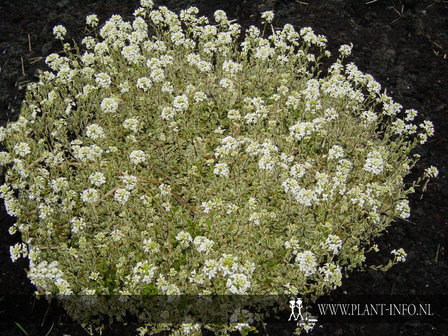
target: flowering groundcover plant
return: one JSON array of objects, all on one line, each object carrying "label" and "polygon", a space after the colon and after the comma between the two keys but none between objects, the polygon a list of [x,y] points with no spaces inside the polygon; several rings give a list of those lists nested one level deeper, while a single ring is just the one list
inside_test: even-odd
[{"label": "flowering groundcover plant", "polygon": [[[162,7],[154,11],[150,2],[143,2],[131,24],[114,15],[94,36],[83,39],[86,51],[71,54],[66,44],[67,57],[51,54],[46,60],[53,72],[43,72],[38,83],[30,86],[20,119],[0,132],[8,152],[1,153],[1,164],[8,167],[6,182],[0,190],[9,214],[18,217],[10,232],[21,231],[25,243],[11,247],[11,258],[28,257],[30,261],[29,277],[42,294],[82,294],[96,300],[100,295],[175,294],[296,294],[316,297],[340,285],[343,274],[361,265],[372,238],[389,225],[395,216],[410,216],[406,197],[414,188],[405,188],[403,180],[417,159],[409,156],[410,151],[434,132],[429,121],[414,125],[415,110],[400,111],[402,107],[382,92],[379,83],[343,60],[350,54],[350,46],[342,46],[336,62],[323,72],[320,62],[331,55],[325,49],[326,40],[307,27],[297,32],[289,25],[278,31],[271,26],[272,13],[264,13],[264,30],[273,32],[267,39],[256,27],[250,27],[239,46],[240,26],[228,20],[224,12],[217,10],[213,26],[192,7],[178,16]],[[132,296],[115,310],[108,301],[92,304],[86,312],[75,309],[80,303],[63,300],[74,317],[86,321],[90,312],[121,318],[123,309],[138,313],[138,296]],[[94,29],[99,24],[95,16],[89,16],[86,23]],[[65,28],[55,27],[56,38],[64,39]],[[395,252],[397,261],[405,256],[401,250]],[[228,328],[248,329],[238,323]],[[182,326],[193,333],[197,326]],[[436,175],[433,167],[425,175]]]}]

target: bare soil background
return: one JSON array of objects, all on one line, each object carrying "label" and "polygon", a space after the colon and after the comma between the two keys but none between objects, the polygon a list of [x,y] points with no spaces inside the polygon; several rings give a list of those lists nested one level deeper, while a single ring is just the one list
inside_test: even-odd
[{"label": "bare soil background", "polygon": [[[362,0],[297,1],[293,0],[237,0],[217,1],[195,0],[155,1],[175,11],[194,5],[204,14],[210,16],[218,9],[224,9],[230,18],[235,19],[245,27],[259,22],[260,12],[274,9],[276,16],[274,23],[277,27],[291,22],[296,28],[311,26],[318,33],[328,36],[330,51],[335,53],[340,44],[354,42],[352,60],[363,71],[373,75],[395,100],[407,108],[416,108],[422,118],[433,120],[436,132],[429,142],[416,150],[422,156],[409,181],[422,173],[425,166],[434,165],[440,170],[439,177],[429,183],[425,194],[418,190],[411,198],[412,215],[409,221],[396,221],[376,242],[380,248],[380,253],[368,256],[367,264],[378,264],[386,262],[392,249],[403,247],[408,254],[407,261],[385,273],[371,270],[353,272],[331,296],[336,299],[346,294],[353,295],[448,295],[448,258],[447,254],[448,196],[447,168],[448,122],[448,0],[377,0],[367,4]],[[62,24],[67,28],[69,37],[79,42],[83,36],[86,15],[96,13],[102,23],[113,14],[119,14],[130,20],[138,2],[134,0],[114,0],[86,1],[0,0],[0,125],[17,118],[28,82],[36,80],[36,70],[46,68],[43,60],[49,53],[60,51],[60,42],[53,39],[52,30],[55,25]],[[84,329],[75,323],[55,304],[48,305],[45,301],[33,298],[34,289],[26,277],[27,261],[12,263],[9,256],[9,246],[21,240],[19,235],[10,236],[6,230],[14,221],[6,214],[2,204],[0,211],[0,336],[24,335],[16,323],[20,324],[30,336],[88,335]],[[444,322],[436,324],[419,320],[397,323],[336,323],[318,324],[309,335],[448,335],[448,316],[443,316]],[[259,331],[261,335],[291,335],[294,325],[284,320]],[[106,329],[104,335],[134,335],[135,326],[114,325]]]}]

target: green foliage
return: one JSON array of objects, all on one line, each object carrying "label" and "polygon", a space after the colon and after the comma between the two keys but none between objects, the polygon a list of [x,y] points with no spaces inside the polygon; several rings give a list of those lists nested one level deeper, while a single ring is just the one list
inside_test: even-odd
[{"label": "green foliage", "polygon": [[[63,44],[67,56],[51,55],[45,60],[52,70],[43,72],[38,83],[30,84],[19,120],[0,130],[7,151],[0,153],[0,163],[8,168],[5,183],[0,190],[9,214],[18,218],[10,232],[21,231],[24,243],[11,246],[11,258],[28,257],[30,261],[29,277],[42,294],[83,294],[62,299],[71,315],[84,323],[105,314],[120,320],[126,312],[137,315],[145,323],[144,296],[190,294],[287,294],[317,297],[341,285],[342,275],[364,263],[364,247],[396,217],[410,216],[406,197],[414,188],[406,189],[403,180],[417,160],[410,157],[411,150],[434,132],[429,121],[414,126],[415,110],[405,110],[382,91],[379,83],[343,60],[350,56],[351,46],[342,45],[335,61],[318,79],[323,58],[330,57],[324,36],[316,36],[309,27],[296,32],[290,24],[274,31],[271,12],[263,13],[264,30],[274,32],[267,38],[255,27],[250,27],[239,46],[240,25],[228,20],[224,12],[216,11],[213,25],[193,7],[177,15],[162,7],[152,10],[151,1],[143,1],[131,24],[114,15],[97,33],[82,40],[85,50],[72,53],[68,44]],[[253,327],[236,323],[223,328],[223,333],[236,328],[244,335]],[[250,321],[263,319],[262,314],[237,311]],[[66,29],[55,26],[55,36],[63,41]],[[198,325],[183,324],[182,329],[199,333]],[[99,25],[95,15],[86,19],[91,29]],[[121,302],[107,296],[131,296]],[[190,303],[183,300],[178,307],[185,311]],[[226,311],[225,304],[216,308]]]}]

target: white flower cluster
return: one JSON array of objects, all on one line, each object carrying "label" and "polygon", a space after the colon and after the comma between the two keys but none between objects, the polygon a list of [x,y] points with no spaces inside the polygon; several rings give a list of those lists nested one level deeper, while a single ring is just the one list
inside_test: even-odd
[{"label": "white flower cluster", "polygon": [[[5,170],[5,183],[0,189],[7,213],[18,218],[9,233],[20,232],[25,243],[11,246],[11,259],[30,258],[30,279],[47,293],[85,294],[85,304],[94,304],[94,294],[122,294],[123,308],[95,305],[99,314],[120,318],[129,312],[138,311],[142,323],[148,315],[137,296],[143,294],[253,294],[292,293],[329,291],[341,284],[342,273],[360,265],[364,260],[362,245],[398,217],[409,218],[410,210],[404,180],[417,159],[410,156],[411,150],[435,133],[431,121],[415,122],[417,111],[404,109],[385,93],[373,77],[360,71],[355,64],[343,61],[352,53],[352,44],[341,46],[335,63],[326,67],[326,38],[307,27],[297,31],[289,23],[282,28],[273,26],[274,12],[262,12],[263,31],[253,25],[241,36],[241,27],[220,10],[214,13],[215,24],[193,7],[176,14],[163,6],[153,9],[153,0],[143,0],[130,22],[115,14],[100,27],[97,15],[86,16],[87,32],[96,34],[83,39],[81,52],[72,55],[68,44],[63,45],[67,55],[50,54],[46,59],[49,69],[40,75],[38,83],[31,83],[19,120],[0,128],[0,140],[6,150],[0,152],[0,163]],[[252,327],[240,320],[226,330],[250,331]],[[67,31],[60,25],[53,30],[57,38],[63,40]],[[436,167],[425,169],[425,178],[438,176]],[[184,324],[184,332],[200,332],[194,324]],[[71,309],[81,320],[87,317],[78,309]],[[396,260],[406,258],[402,252],[395,251]],[[247,313],[238,309],[233,318]],[[262,314],[249,317],[258,320]]]},{"label": "white flower cluster", "polygon": [[30,269],[28,273],[29,278],[34,285],[38,286],[44,290],[48,294],[52,294],[51,290],[52,286],[56,286],[60,294],[65,295],[69,295],[73,293],[67,281],[63,278],[64,274],[58,267],[59,265],[57,261],[53,261],[49,263],[46,261],[41,261],[36,265],[31,258],[30,263]]},{"label": "white flower cluster", "polygon": [[438,176],[439,172],[437,168],[435,166],[431,166],[425,169],[425,176],[430,178],[434,178]]},{"label": "white flower cluster", "polygon": [[53,33],[57,39],[62,40],[64,40],[65,34],[66,36],[67,31],[65,27],[61,25],[58,25],[53,28]]},{"label": "white flower cluster", "polygon": [[268,111],[262,98],[260,97],[256,97],[252,98],[248,97],[243,100],[244,105],[244,109],[247,113],[245,114],[244,118],[247,124],[256,124],[260,119],[264,119],[268,115]]},{"label": "white flower cluster", "polygon": [[98,26],[99,20],[97,16],[98,15],[93,14],[86,16],[86,24],[91,27],[94,28]]},{"label": "white flower cluster", "polygon": [[272,23],[272,22],[274,18],[274,13],[271,11],[266,11],[261,14],[261,18],[263,23]]},{"label": "white flower cluster", "polygon": [[344,154],[344,151],[342,147],[338,145],[335,145],[331,147],[328,153],[328,159],[331,160],[343,158]]},{"label": "white flower cluster", "polygon": [[396,206],[396,212],[397,212],[399,217],[403,219],[405,219],[409,217],[410,215],[410,209],[408,200],[401,200]]},{"label": "white flower cluster", "polygon": [[98,160],[101,156],[103,152],[103,150],[99,146],[95,144],[88,146],[80,146],[75,144],[72,146],[74,155],[79,161],[84,162],[90,162]]},{"label": "white flower cluster", "polygon": [[13,246],[10,246],[10,257],[13,263],[14,262],[21,257],[26,258],[28,255],[28,249],[26,244],[22,243],[17,243]]},{"label": "white flower cluster", "polygon": [[143,262],[138,262],[134,267],[132,273],[133,274],[128,277],[128,279],[132,279],[132,282],[138,284],[147,284],[151,283],[153,278],[154,278],[157,267],[145,261]]},{"label": "white flower cluster", "polygon": [[328,251],[332,253],[334,255],[338,253],[342,246],[342,240],[336,235],[329,235],[326,240],[324,244],[324,245]]},{"label": "white flower cluster", "polygon": [[69,184],[66,177],[61,177],[51,181],[51,186],[54,192],[57,193],[58,193],[69,188]]},{"label": "white flower cluster", "polygon": [[30,147],[27,143],[23,142],[20,143],[14,146],[14,152],[20,157],[24,157],[28,155],[31,152]]},{"label": "white flower cluster", "polygon": [[191,243],[193,241],[191,236],[188,232],[184,231],[180,231],[176,236],[176,240],[180,243],[180,246],[184,247],[188,247]]},{"label": "white flower cluster", "polygon": [[99,199],[99,194],[97,190],[92,188],[90,188],[83,191],[81,196],[84,203],[93,204],[97,202]]},{"label": "white flower cluster", "polygon": [[233,294],[241,294],[245,293],[249,289],[251,284],[248,278],[245,274],[231,274],[228,279],[226,285],[229,291]]},{"label": "white flower cluster", "polygon": [[163,196],[171,195],[172,189],[171,191],[171,186],[163,183],[159,185],[160,194]]},{"label": "white flower cluster", "polygon": [[111,77],[106,73],[99,73],[95,75],[95,80],[98,85],[106,89],[109,88],[112,81]]},{"label": "white flower cluster", "polygon": [[397,250],[395,249],[391,251],[391,254],[394,255],[397,262],[404,262],[406,261],[407,253],[403,250],[405,249],[401,248]]},{"label": "white flower cluster", "polygon": [[214,244],[214,242],[203,236],[196,236],[193,241],[194,246],[195,244],[196,250],[200,253],[204,253],[206,254],[210,252]]},{"label": "white flower cluster", "polygon": [[349,44],[351,45],[341,45],[339,49],[339,52],[342,58],[345,58],[351,55],[353,46],[353,44]]},{"label": "white flower cluster", "polygon": [[146,154],[141,150],[135,150],[130,153],[129,158],[132,163],[136,165],[142,164],[146,163]]},{"label": "white flower cluster", "polygon": [[104,132],[102,127],[97,124],[92,124],[88,126],[87,125],[86,132],[87,137],[88,137],[94,140],[102,138],[106,137],[105,136]]},{"label": "white flower cluster", "polygon": [[101,106],[101,110],[104,112],[109,113],[113,113],[117,111],[118,107],[118,103],[116,99],[111,97],[107,98],[104,98],[102,101]]},{"label": "white flower cluster", "polygon": [[307,277],[308,277],[312,275],[316,272],[318,264],[315,256],[313,252],[311,251],[305,251],[297,254],[295,260],[298,265],[299,270]]},{"label": "white flower cluster", "polygon": [[119,203],[123,205],[127,202],[130,196],[130,192],[126,189],[122,188],[118,188],[114,193],[114,199]]},{"label": "white flower cluster", "polygon": [[99,187],[105,183],[106,181],[106,179],[103,173],[99,172],[95,172],[91,174],[90,173],[89,179],[90,183],[97,187]]},{"label": "white flower cluster", "polygon": [[226,163],[217,163],[214,168],[214,174],[225,177],[228,177],[230,172],[229,167],[230,166]]},{"label": "white flower cluster", "polygon": [[71,232],[74,234],[76,234],[86,228],[86,224],[85,222],[82,218],[78,217],[73,217],[70,222],[71,224]]},{"label": "white flower cluster", "polygon": [[324,276],[324,281],[334,288],[335,288],[341,285],[342,275],[341,269],[340,266],[335,264],[331,262],[332,263],[327,263],[323,266],[319,268],[319,272]]},{"label": "white flower cluster", "polygon": [[383,170],[384,168],[384,164],[382,156],[380,152],[376,150],[369,152],[363,168],[364,170],[373,174],[376,175],[380,174]]}]

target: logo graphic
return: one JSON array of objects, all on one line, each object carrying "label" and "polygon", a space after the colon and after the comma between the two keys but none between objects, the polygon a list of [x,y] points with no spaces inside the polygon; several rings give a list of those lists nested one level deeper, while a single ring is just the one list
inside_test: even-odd
[{"label": "logo graphic", "polygon": [[289,302],[289,305],[291,309],[291,313],[289,318],[288,321],[292,319],[297,322],[297,327],[302,327],[307,331],[311,330],[314,325],[317,321],[317,318],[306,311],[302,313],[303,304],[303,300],[300,298],[294,299],[296,298],[292,298]]}]

